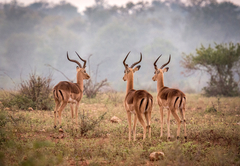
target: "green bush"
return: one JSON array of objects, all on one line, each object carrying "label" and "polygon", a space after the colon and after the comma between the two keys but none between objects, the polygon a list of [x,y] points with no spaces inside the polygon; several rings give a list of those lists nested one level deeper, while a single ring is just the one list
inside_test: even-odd
[{"label": "green bush", "polygon": [[46,77],[36,75],[34,72],[29,75],[29,79],[24,81],[21,82],[23,83],[20,83],[18,91],[14,93],[5,93],[5,97],[2,99],[2,103],[4,107],[16,107],[19,109],[28,109],[30,106],[34,109],[46,110],[50,110],[52,106],[52,101],[50,97],[50,95],[52,92],[52,88],[51,83],[52,79],[50,75]]},{"label": "green bush", "polygon": [[80,126],[81,136],[85,136],[88,131],[94,130],[95,127],[100,124],[100,123],[103,119],[107,112],[106,112],[101,115],[96,119],[93,119],[89,117],[89,116],[84,113],[84,109],[82,114],[80,114],[80,117],[81,121]]}]

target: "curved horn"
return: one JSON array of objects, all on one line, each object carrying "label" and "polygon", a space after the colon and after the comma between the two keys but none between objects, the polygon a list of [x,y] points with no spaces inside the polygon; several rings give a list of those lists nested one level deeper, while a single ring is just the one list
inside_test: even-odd
[{"label": "curved horn", "polygon": [[123,63],[126,68],[127,64],[125,64],[125,62],[127,58],[131,51],[129,51],[129,52],[126,56],[123,62]]},{"label": "curved horn", "polygon": [[131,65],[131,69],[132,68],[136,65],[142,61],[142,53],[140,53],[140,60],[139,61],[134,63],[134,64]]},{"label": "curved horn", "polygon": [[171,59],[171,55],[169,55],[169,59],[167,63],[163,64],[161,67],[161,69],[164,67],[168,64],[169,64]]},{"label": "curved horn", "polygon": [[67,54],[67,59],[72,62],[74,62],[78,64],[78,66],[82,68],[81,64],[77,61],[75,60],[70,59],[68,55],[68,51]]},{"label": "curved horn", "polygon": [[87,67],[86,66],[86,60],[82,59],[76,51],[75,51],[78,56],[84,63],[83,68]]},{"label": "curved horn", "polygon": [[158,60],[162,55],[162,53],[156,60],[154,63],[154,66],[157,71],[158,69],[156,64]]}]

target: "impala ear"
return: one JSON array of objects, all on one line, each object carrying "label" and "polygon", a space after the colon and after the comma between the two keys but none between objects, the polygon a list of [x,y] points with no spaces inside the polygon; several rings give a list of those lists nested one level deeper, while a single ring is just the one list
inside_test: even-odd
[{"label": "impala ear", "polygon": [[167,67],[163,69],[163,73],[168,71],[169,69],[169,67]]},{"label": "impala ear", "polygon": [[141,65],[136,66],[133,70],[133,72],[138,71],[140,69]]}]

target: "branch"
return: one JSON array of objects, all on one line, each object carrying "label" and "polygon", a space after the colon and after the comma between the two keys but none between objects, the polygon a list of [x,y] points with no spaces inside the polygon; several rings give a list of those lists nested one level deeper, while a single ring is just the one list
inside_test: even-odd
[{"label": "branch", "polygon": [[63,72],[55,68],[49,64],[45,64],[45,66],[51,67],[53,69],[61,73],[68,81],[73,82],[73,81],[66,76]]}]

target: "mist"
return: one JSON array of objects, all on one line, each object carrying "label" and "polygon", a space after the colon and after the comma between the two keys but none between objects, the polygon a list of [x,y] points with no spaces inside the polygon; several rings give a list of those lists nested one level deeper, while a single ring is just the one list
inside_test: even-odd
[{"label": "mist", "polygon": [[[103,0],[96,0],[95,4],[87,8],[81,13],[78,12],[77,7],[65,1],[55,4],[44,1],[35,2],[27,6],[23,6],[16,1],[9,3],[0,3],[0,88],[5,89],[14,89],[23,80],[28,78],[29,73],[35,72],[39,75],[47,75],[51,72],[53,79],[53,85],[63,80],[67,80],[61,73],[53,69],[53,67],[61,71],[71,79],[76,82],[76,64],[68,61],[65,54],[68,52],[71,59],[75,59],[80,61],[75,53],[75,51],[84,59],[88,59],[89,54],[93,54],[87,64],[87,71],[94,80],[100,81],[107,78],[111,88],[120,91],[125,91],[126,84],[123,80],[124,71],[123,60],[129,51],[131,51],[126,63],[130,65],[140,59],[140,51],[143,55],[143,59],[141,63],[141,68],[134,76],[134,88],[140,88],[150,90],[156,90],[156,82],[151,81],[155,71],[153,65],[156,58],[162,53],[162,56],[157,63],[159,67],[168,61],[169,55],[171,54],[171,61],[168,66],[169,70],[164,76],[164,80],[165,86],[179,88],[187,92],[193,91],[200,92],[203,86],[205,86],[208,79],[207,75],[199,73],[186,77],[184,71],[180,64],[182,57],[182,53],[195,53],[196,48],[200,48],[201,44],[207,46],[216,43],[226,43],[231,42],[238,43],[240,39],[240,7],[228,2],[223,2],[219,3],[213,0],[204,0],[195,2],[190,0],[187,5],[177,0],[171,0],[166,2],[156,1],[149,3],[142,2],[134,3],[130,2],[123,6],[112,6]],[[97,65],[98,69],[96,78]],[[89,72],[89,64],[91,68]]]}]

